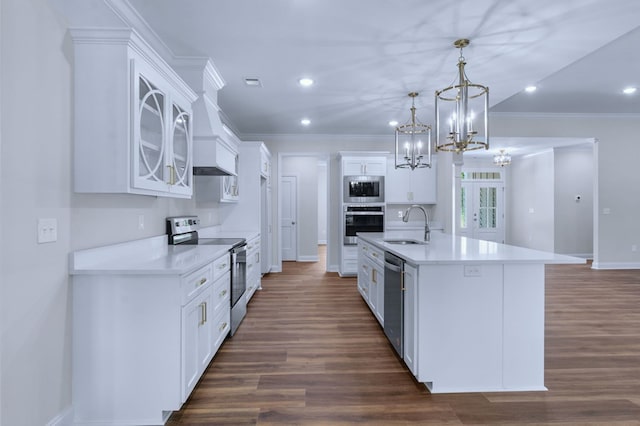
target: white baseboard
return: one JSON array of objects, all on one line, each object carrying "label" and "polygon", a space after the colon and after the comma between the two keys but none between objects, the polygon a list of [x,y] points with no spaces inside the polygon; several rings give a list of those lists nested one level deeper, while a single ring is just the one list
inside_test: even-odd
[{"label": "white baseboard", "polygon": [[592,269],[610,270],[621,269],[640,269],[640,263],[632,262],[593,262]]},{"label": "white baseboard", "polygon": [[339,272],[339,265],[329,265],[327,268],[327,272]]},{"label": "white baseboard", "polygon": [[297,258],[297,262],[317,262],[319,261],[319,257],[316,255],[312,255],[308,256],[300,256]]},{"label": "white baseboard", "polygon": [[280,265],[273,264],[271,267],[271,268],[270,272],[274,273],[278,273],[282,272],[282,269]]},{"label": "white baseboard", "polygon": [[54,418],[47,422],[46,426],[68,426],[73,424],[73,409],[71,405],[64,410],[56,415]]}]

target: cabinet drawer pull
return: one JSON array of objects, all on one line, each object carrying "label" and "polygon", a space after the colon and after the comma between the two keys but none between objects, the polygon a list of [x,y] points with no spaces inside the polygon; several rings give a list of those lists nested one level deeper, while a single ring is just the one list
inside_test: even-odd
[{"label": "cabinet drawer pull", "polygon": [[205,324],[207,320],[206,315],[206,302],[202,302],[200,305],[201,320],[199,324],[200,326]]},{"label": "cabinet drawer pull", "polygon": [[224,264],[220,264],[218,267],[219,271],[220,270],[227,268],[228,264],[227,266],[227,263],[223,263]]},{"label": "cabinet drawer pull", "polygon": [[205,277],[204,277],[200,279],[198,283],[198,286],[202,286],[203,285],[207,282],[207,278]]},{"label": "cabinet drawer pull", "polygon": [[372,252],[372,256],[377,258],[378,257],[379,257],[377,252]]},{"label": "cabinet drawer pull", "polygon": [[227,327],[228,323],[227,325],[227,322],[225,322],[220,326],[219,331],[224,331]]},{"label": "cabinet drawer pull", "polygon": [[376,269],[372,269],[372,282],[373,284],[377,284],[377,271]]},{"label": "cabinet drawer pull", "polygon": [[222,298],[227,294],[227,290],[226,289],[221,292],[220,293],[219,297]]}]

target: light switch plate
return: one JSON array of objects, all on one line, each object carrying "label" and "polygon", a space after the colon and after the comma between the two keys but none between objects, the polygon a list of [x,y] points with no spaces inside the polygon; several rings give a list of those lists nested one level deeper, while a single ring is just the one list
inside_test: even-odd
[{"label": "light switch plate", "polygon": [[38,239],[38,243],[44,243],[53,242],[57,241],[57,219],[53,218],[42,218],[38,220],[37,231]]}]

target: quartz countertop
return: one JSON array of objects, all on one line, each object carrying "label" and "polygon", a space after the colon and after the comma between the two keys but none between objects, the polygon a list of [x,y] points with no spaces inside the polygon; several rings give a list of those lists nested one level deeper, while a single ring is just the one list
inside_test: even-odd
[{"label": "quartz countertop", "polygon": [[181,275],[192,271],[205,265],[226,254],[232,246],[228,245],[167,245],[167,235],[155,237],[95,248],[77,251],[70,254],[70,275],[139,274],[172,274]]},{"label": "quartz countertop", "polygon": [[431,241],[426,244],[410,244],[406,245],[389,243],[384,240],[400,240],[404,239],[423,240],[424,235],[422,231],[390,231],[383,233],[358,233],[357,236],[364,241],[368,242],[381,249],[392,253],[413,264],[454,264],[458,263],[473,264],[502,263],[532,263],[555,264],[577,264],[586,263],[585,259],[569,256],[482,240],[450,235],[439,232],[431,232]]}]

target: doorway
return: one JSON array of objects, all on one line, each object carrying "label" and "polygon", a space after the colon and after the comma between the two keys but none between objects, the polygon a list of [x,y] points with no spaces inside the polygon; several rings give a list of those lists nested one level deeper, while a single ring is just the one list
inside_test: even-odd
[{"label": "doorway", "polygon": [[461,175],[460,202],[460,207],[458,219],[459,228],[459,235],[472,238],[503,243],[505,242],[504,207],[504,184],[501,171],[463,171]]},{"label": "doorway", "polygon": [[[282,261],[313,262],[318,262],[321,255],[328,271],[329,259],[332,253],[331,244],[329,201],[331,194],[329,185],[330,175],[330,156],[325,153],[278,153],[278,180],[279,186],[278,193],[279,207],[277,224],[279,222],[278,239],[280,268]],[[292,182],[291,178],[295,178],[295,188]]]}]

